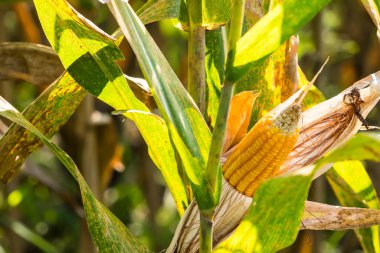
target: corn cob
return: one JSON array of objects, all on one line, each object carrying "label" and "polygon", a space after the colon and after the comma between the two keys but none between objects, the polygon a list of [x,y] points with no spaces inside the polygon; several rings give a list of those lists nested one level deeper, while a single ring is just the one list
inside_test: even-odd
[{"label": "corn cob", "polygon": [[322,70],[327,61],[326,61],[318,72],[308,86],[299,91],[286,101],[278,106],[265,116],[258,121],[255,125],[236,147],[230,153],[223,167],[223,174],[225,179],[239,192],[247,196],[252,196],[260,184],[277,173],[284,162],[295,145],[299,136],[299,123],[302,113],[300,104],[308,91]]},{"label": "corn cob", "polygon": [[276,173],[292,149],[296,142],[299,134],[299,121],[301,114],[301,109],[299,105],[291,105],[277,115],[270,114],[260,119],[257,123],[236,147],[227,160],[223,167],[223,173],[226,180],[240,192],[248,196],[252,196],[256,189],[262,182]]}]

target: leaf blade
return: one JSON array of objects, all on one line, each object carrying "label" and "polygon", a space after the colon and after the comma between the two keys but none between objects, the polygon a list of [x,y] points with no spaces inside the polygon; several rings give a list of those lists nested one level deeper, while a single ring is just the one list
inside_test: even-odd
[{"label": "leaf blade", "polygon": [[149,252],[114,215],[97,200],[96,199],[73,161],[65,152],[52,142],[27,120],[20,113],[1,97],[0,98],[0,115],[9,119],[29,130],[39,138],[55,155],[68,170],[70,173],[79,184],[83,201],[86,217],[91,234],[96,245],[101,252]]},{"label": "leaf blade", "polygon": [[190,96],[182,85],[160,50],[132,9],[129,4],[119,0],[111,0],[110,7],[123,32],[133,49],[136,55],[145,77],[149,84],[156,102],[161,113],[168,126],[173,141],[182,159],[183,164],[192,184],[193,189],[201,209],[209,209],[215,206],[217,200],[214,199],[214,193],[209,189],[204,169],[206,165],[207,153],[209,149],[211,134],[201,114]]},{"label": "leaf blade", "polygon": [[294,34],[326,5],[331,0],[314,0],[310,1],[304,0],[300,1],[296,0],[285,0],[280,4],[276,5],[270,12],[261,19],[239,40],[235,49],[236,53],[234,62],[231,66],[227,66],[227,71],[226,78],[228,81],[235,82],[241,78],[246,74],[254,67],[263,62],[263,60],[273,52],[286,40],[293,34]]},{"label": "leaf blade", "polygon": [[[40,17],[43,28],[48,39],[53,47],[57,52],[70,77],[92,94],[96,96],[101,100],[118,110],[136,110],[144,112],[150,112],[148,108],[139,100],[136,98],[128,85],[123,74],[114,61],[122,57],[121,53],[110,37],[99,32],[99,28],[96,27],[79,14],[64,0],[49,0],[47,1],[35,0],[35,6]],[[149,149],[152,156],[157,157],[164,153],[168,159],[155,160],[157,165],[162,171],[167,169],[177,175],[175,158],[172,145],[166,145],[156,149],[156,145],[150,145]],[[136,124],[146,142],[151,143],[150,138],[153,133],[149,129],[150,125],[145,125],[146,121],[132,115],[128,115]],[[184,203],[183,205],[187,207],[188,201],[182,194],[174,194],[181,199],[175,199],[176,203]],[[180,214],[184,208],[182,205],[179,210]],[[166,132],[163,125],[161,133]],[[165,140],[165,136],[161,137]],[[175,188],[170,186],[171,189]]]},{"label": "leaf blade", "polygon": [[[328,171],[327,176],[328,181],[342,206],[362,207],[365,208],[379,209],[380,207],[376,191],[363,165],[360,161],[345,161],[343,162],[338,162],[333,165],[333,168]],[[364,229],[355,230],[355,233],[365,252],[380,252],[380,247],[379,240],[380,236],[379,231],[379,226],[372,226],[372,227]]]}]

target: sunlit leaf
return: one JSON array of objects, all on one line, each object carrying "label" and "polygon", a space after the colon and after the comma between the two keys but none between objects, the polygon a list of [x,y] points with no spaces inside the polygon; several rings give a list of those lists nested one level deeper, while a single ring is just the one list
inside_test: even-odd
[{"label": "sunlit leaf", "polygon": [[[125,79],[123,74],[114,61],[123,57],[121,52],[110,38],[105,34],[100,32],[98,28],[91,24],[77,13],[63,0],[51,0],[47,1],[35,0],[36,8],[46,35],[52,46],[57,52],[69,75],[80,85],[106,103],[118,110],[136,110],[145,112],[149,112],[148,108],[134,96]],[[154,157],[165,156],[169,159],[154,159],[158,168],[176,173],[174,176],[178,176],[178,171],[176,171],[176,162],[172,145],[167,145],[159,147],[154,143],[149,146],[150,154]],[[156,138],[157,134],[150,131],[150,127],[156,128],[162,126],[153,123],[151,124],[141,117],[130,115],[129,116],[136,124],[146,142],[152,144],[151,140]],[[187,204],[187,200],[181,189],[176,196],[181,196],[181,199],[175,199],[176,203],[181,203],[179,209],[181,213]],[[166,143],[170,143],[165,135],[161,137]],[[161,133],[165,133],[166,128],[162,128]],[[169,189],[175,189],[171,185]]]},{"label": "sunlit leaf", "polygon": [[328,155],[320,160],[318,164],[320,165],[338,161],[355,160],[369,160],[377,162],[380,162],[380,133],[359,133]]},{"label": "sunlit leaf", "polygon": [[[62,77],[52,84],[31,104],[26,108],[23,114],[29,121],[48,137],[52,137],[66,122],[76,109],[87,92],[77,84],[67,72]],[[0,170],[0,177],[3,182],[7,182],[14,177],[29,154],[42,145],[37,137],[18,125],[13,124],[0,140]]]},{"label": "sunlit leaf", "polygon": [[211,134],[201,114],[190,96],[182,85],[160,50],[132,9],[129,4],[119,0],[112,0],[110,5],[123,32],[129,42],[135,53],[145,77],[149,84],[159,109],[168,126],[174,144],[182,159],[183,165],[190,180],[199,205],[201,209],[209,209],[216,205],[216,195],[209,189],[204,169],[206,165],[207,153],[209,149]]},{"label": "sunlit leaf", "polygon": [[146,24],[161,20],[168,19],[178,18],[179,14],[180,6],[180,0],[149,0],[136,12],[143,23]]},{"label": "sunlit leaf", "polygon": [[113,214],[96,199],[73,161],[65,152],[52,142],[45,136],[34,126],[28,121],[20,113],[1,97],[0,98],[0,115],[9,119],[29,130],[39,138],[55,155],[68,170],[78,183],[80,187],[84,208],[89,229],[95,244],[98,248],[100,252],[108,252],[112,253],[117,252],[149,252]]},{"label": "sunlit leaf", "polygon": [[276,6],[261,19],[238,41],[235,51],[236,53],[235,60],[231,66],[227,66],[227,72],[226,76],[227,80],[234,82],[238,80],[248,73],[252,68],[260,63],[280,46],[285,41],[293,34],[294,34],[305,24],[310,21],[312,17],[316,15],[330,0],[285,0]]},{"label": "sunlit leaf", "polygon": [[[123,114],[129,118],[144,123],[147,127],[140,130],[142,134],[151,136],[146,140],[150,156],[155,163],[156,164],[161,164],[165,166],[164,168],[159,167],[171,193],[176,203],[177,209],[180,215],[183,214],[188,204],[187,202],[186,191],[177,170],[177,164],[175,160],[171,158],[175,156],[174,151],[171,147],[169,132],[164,120],[156,115],[147,112],[137,111],[128,111]],[[151,146],[158,150],[162,150],[161,154],[151,151]],[[142,132],[144,131],[149,131],[149,133]]]},{"label": "sunlit leaf", "polygon": [[251,90],[256,92],[260,92],[260,95],[257,99],[257,103],[254,104],[251,120],[251,125],[258,121],[261,117],[271,110],[277,105],[281,103],[281,82],[286,81],[280,78],[284,70],[284,54],[285,46],[282,46],[259,66],[255,68],[251,71],[245,76],[237,83],[235,88],[235,92],[247,91]]},{"label": "sunlit leaf", "polygon": [[192,23],[197,26],[202,26],[209,30],[213,30],[228,22],[230,20],[231,10],[231,0],[217,0],[219,1],[211,0],[190,0],[192,4],[189,5],[189,0],[181,0],[180,8],[179,21],[179,25],[183,30],[188,30],[189,26],[189,19],[188,15],[192,16]]},{"label": "sunlit leaf", "polygon": [[[308,81],[301,69],[298,66],[298,58],[297,54],[298,46],[298,41],[297,37],[293,36],[284,43],[266,59],[253,68],[237,82],[235,89],[235,94],[244,91],[255,91],[260,92],[260,96],[257,98],[257,102],[253,109],[251,120],[251,126],[265,114],[279,104],[284,101],[296,91],[303,86],[307,85]],[[259,4],[255,1],[249,0],[246,5],[245,14],[245,20],[248,29],[255,25],[265,13],[263,3]],[[313,85],[302,104],[303,110],[324,100],[323,95]],[[272,10],[278,1],[270,1]],[[268,5],[266,8],[269,8],[269,0]]]},{"label": "sunlit leaf", "polygon": [[[333,168],[328,171],[327,178],[331,186],[341,205],[346,206],[379,209],[380,206],[376,191],[364,167],[360,161],[348,161],[344,162],[338,162],[334,164]],[[355,230],[355,232],[363,248],[367,252],[380,252],[379,235],[379,226],[372,226],[371,228]]]},{"label": "sunlit leaf", "polygon": [[206,96],[207,112],[211,125],[214,126],[219,105],[219,101],[221,90],[222,83],[224,79],[225,52],[224,47],[224,41],[222,31],[222,27],[212,31],[206,31],[206,47],[205,60],[206,76],[207,92]]},{"label": "sunlit leaf", "polygon": [[256,193],[252,204],[246,216],[241,223],[228,239],[220,244],[213,252],[223,253],[226,252],[253,252],[257,253],[262,252],[275,252],[293,243],[297,236],[304,209],[304,204],[312,178],[312,173],[307,174],[297,174],[281,177],[271,179],[261,185]]}]

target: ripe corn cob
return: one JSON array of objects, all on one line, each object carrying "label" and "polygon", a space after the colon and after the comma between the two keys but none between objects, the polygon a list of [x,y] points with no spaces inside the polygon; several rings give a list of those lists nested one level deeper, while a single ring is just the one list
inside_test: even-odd
[{"label": "ripe corn cob", "polygon": [[299,136],[299,125],[302,112],[300,105],[306,94],[322,70],[328,60],[328,58],[319,71],[314,77],[307,87],[302,89],[291,97],[286,101],[278,106],[257,122],[255,126],[250,131],[235,148],[231,151],[223,168],[223,173],[224,177],[236,190],[245,195],[251,197],[259,186],[267,179],[276,175],[282,165],[295,145]]},{"label": "ripe corn cob", "polygon": [[226,180],[241,193],[251,197],[257,188],[262,182],[276,173],[296,143],[299,133],[299,120],[301,116],[301,109],[298,104],[294,104],[286,108],[278,114],[270,114],[260,119],[257,123],[235,148],[228,158],[223,167],[223,173]]}]

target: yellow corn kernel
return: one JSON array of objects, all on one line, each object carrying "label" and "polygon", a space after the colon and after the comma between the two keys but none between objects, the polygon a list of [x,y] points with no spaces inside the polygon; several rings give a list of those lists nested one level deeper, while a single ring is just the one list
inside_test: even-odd
[{"label": "yellow corn kernel", "polygon": [[299,135],[299,121],[301,114],[301,110],[299,105],[293,104],[275,116],[271,114],[260,119],[250,131],[234,149],[228,157],[223,167],[223,174],[228,183],[240,192],[248,196],[252,196],[261,183],[275,174],[283,163],[294,146]]}]

